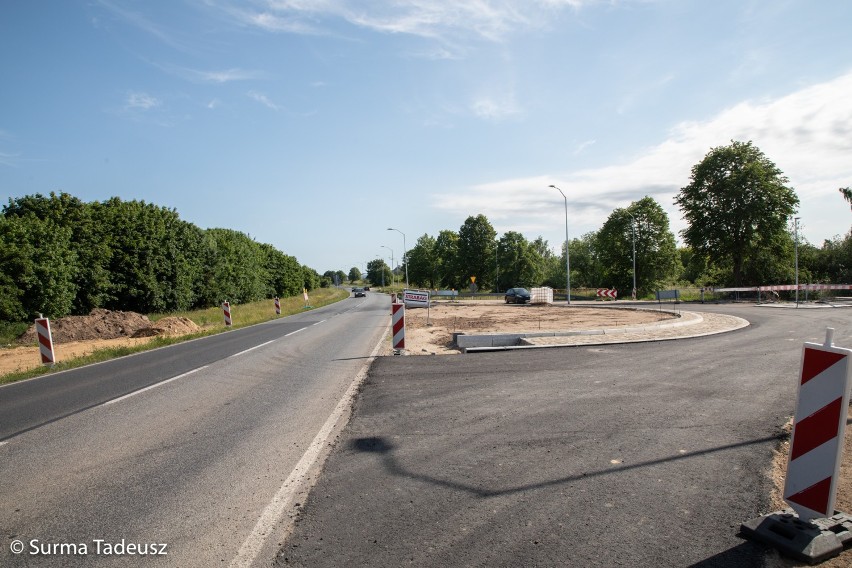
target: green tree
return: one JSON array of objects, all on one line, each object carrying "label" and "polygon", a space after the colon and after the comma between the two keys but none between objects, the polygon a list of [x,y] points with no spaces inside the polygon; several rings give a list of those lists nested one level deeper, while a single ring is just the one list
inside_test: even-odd
[{"label": "green tree", "polygon": [[368,262],[366,279],[374,286],[387,286],[391,284],[392,280],[392,275],[390,267],[381,259],[375,259],[375,260]]},{"label": "green tree", "polygon": [[38,194],[10,199],[3,212],[7,217],[24,217],[31,215],[43,221],[50,220],[55,226],[71,229],[70,246],[77,258],[73,268],[73,279],[76,290],[72,306],[72,313],[81,314],[89,313],[93,308],[102,306],[109,298],[110,283],[108,265],[112,251],[109,246],[109,229],[97,221],[97,203],[87,204],[69,194],[51,192],[49,196]]},{"label": "green tree", "polygon": [[759,256],[759,252],[768,250],[776,257],[780,252],[779,236],[784,236],[788,219],[793,215],[799,202],[794,190],[786,185],[788,181],[779,168],[751,143],[733,141],[730,146],[713,148],[702,161],[692,168],[691,183],[681,189],[674,201],[682,210],[689,227],[682,232],[685,241],[695,252],[705,256],[713,263],[731,263],[733,284],[740,285],[743,281],[746,264]]},{"label": "green tree", "polygon": [[0,216],[0,293],[0,319],[8,321],[21,321],[33,318],[40,312],[49,317],[61,317],[70,314],[77,288],[73,280],[76,273],[76,255],[71,244],[71,228],[57,226],[52,219],[41,219],[32,213],[21,216]]},{"label": "green tree", "polygon": [[264,266],[267,274],[267,284],[266,297],[290,297],[302,293],[302,269],[296,258],[285,254],[269,244],[261,244],[260,247],[265,256]]},{"label": "green tree", "polygon": [[[206,257],[204,281],[205,285],[203,296],[205,305],[216,305],[226,300],[234,304],[245,303],[266,298],[270,292],[268,285],[266,265],[267,257],[262,247],[247,235],[241,232],[229,229],[213,228],[205,231],[204,248]],[[301,268],[299,274],[303,277]]]},{"label": "green tree", "polygon": [[603,277],[608,286],[614,286],[622,292],[621,296],[629,296],[633,287],[633,248],[635,231],[636,269],[637,295],[645,295],[675,281],[682,270],[674,236],[670,230],[667,214],[653,198],[647,196],[624,209],[615,209],[597,234],[597,248],[603,268]]},{"label": "green tree", "polygon": [[435,243],[435,253],[437,277],[440,286],[447,289],[459,289],[468,283],[467,277],[461,274],[462,270],[459,267],[459,236],[456,232],[449,230],[440,231]]},{"label": "green tree", "polygon": [[417,241],[414,247],[408,251],[407,256],[410,282],[414,285],[426,286],[431,289],[436,287],[438,282],[438,265],[436,261],[436,239],[424,233]]},{"label": "green tree", "polygon": [[[572,293],[574,288],[596,288],[606,285],[602,272],[602,264],[598,258],[596,232],[589,232],[577,239],[571,239],[570,254]],[[564,251],[557,268],[558,274],[555,278],[555,287],[562,288],[566,285]]]},{"label": "green tree", "polygon": [[458,259],[459,267],[464,273],[465,278],[476,276],[476,284],[480,290],[490,289],[494,283],[495,269],[495,244],[496,232],[488,220],[484,215],[480,214],[476,216],[469,216],[459,230],[458,249]]},{"label": "green tree", "polygon": [[306,265],[302,265],[302,271],[304,279],[304,286],[308,291],[320,288],[321,282],[321,278],[318,272],[312,268],[311,268]]},{"label": "green tree", "polygon": [[356,267],[352,267],[349,271],[348,276],[348,280],[352,283],[358,280],[361,280],[362,275],[360,270]]},{"label": "green tree", "polygon": [[539,286],[544,276],[543,258],[540,249],[529,243],[523,235],[514,231],[508,231],[500,239],[497,244],[497,263],[499,267],[498,280],[496,285],[498,291],[520,286],[529,288]]},{"label": "green tree", "polygon": [[839,191],[843,196],[846,201],[850,203],[850,206],[852,206],[852,188],[848,187],[844,188],[839,188]]}]

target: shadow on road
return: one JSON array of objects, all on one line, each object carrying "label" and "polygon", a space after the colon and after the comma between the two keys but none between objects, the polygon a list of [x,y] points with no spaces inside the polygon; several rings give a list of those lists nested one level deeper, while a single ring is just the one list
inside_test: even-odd
[{"label": "shadow on road", "polygon": [[407,478],[468,493],[483,498],[495,497],[551,487],[586,479],[620,473],[626,471],[668,463],[754,445],[785,439],[788,435],[781,433],[776,435],[677,455],[603,470],[592,471],[533,484],[497,490],[486,490],[455,481],[432,477],[409,471],[402,467],[393,455],[394,445],[385,437],[370,437],[354,439],[351,443],[352,448],[361,452],[374,453],[380,456],[386,470],[393,475]]}]

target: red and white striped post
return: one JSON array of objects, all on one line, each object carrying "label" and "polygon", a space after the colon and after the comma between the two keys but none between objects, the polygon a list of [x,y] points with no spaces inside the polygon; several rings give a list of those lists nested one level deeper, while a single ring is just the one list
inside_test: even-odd
[{"label": "red and white striped post", "polygon": [[224,317],[225,326],[229,328],[232,324],[231,312],[230,305],[228,301],[224,301],[222,305]]},{"label": "red and white striped post", "polygon": [[401,350],[405,348],[405,319],[404,315],[405,307],[404,303],[394,303],[392,306],[392,322],[393,338],[392,342],[394,350]]},{"label": "red and white striped post", "polygon": [[51,331],[50,328],[49,319],[43,317],[39,313],[39,318],[35,319],[35,325],[40,352],[41,361],[43,365],[51,366],[55,364],[55,357]]},{"label": "red and white striped post", "polygon": [[828,327],[825,345],[805,343],[802,358],[800,380],[783,497],[803,521],[833,516],[837,482],[842,456],[852,373],[850,362],[851,350],[832,346],[833,329]]},{"label": "red and white striped post", "polygon": [[274,300],[275,311],[276,315],[280,315],[281,313],[280,301],[278,297],[275,297]]}]

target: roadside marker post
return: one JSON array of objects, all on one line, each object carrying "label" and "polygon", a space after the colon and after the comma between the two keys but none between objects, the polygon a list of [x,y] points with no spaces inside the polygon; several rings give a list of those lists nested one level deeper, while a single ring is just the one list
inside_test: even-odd
[{"label": "roadside marker post", "polygon": [[393,349],[395,350],[395,354],[398,354],[405,349],[405,319],[404,315],[405,311],[405,303],[392,303],[392,315]]},{"label": "roadside marker post", "polygon": [[796,410],[793,423],[783,497],[791,508],[751,520],[741,526],[743,536],[764,542],[797,559],[813,564],[840,554],[845,547],[852,546],[852,516],[834,509],[837,483],[840,471],[852,378],[852,350],[833,346],[833,328],[828,328],[825,344],[805,343],[802,352]]},{"label": "roadside marker post", "polygon": [[596,293],[597,297],[610,298],[614,300],[617,299],[617,289],[607,289],[597,289]]},{"label": "roadside marker post", "polygon": [[850,357],[852,350],[832,347],[832,328],[824,345],[805,343],[803,351],[798,398],[791,441],[784,491],[784,498],[796,512],[801,520],[807,521],[816,518],[824,518],[833,515],[837,481],[842,456],[850,387]]},{"label": "roadside marker post", "polygon": [[280,315],[281,314],[280,301],[279,297],[275,296],[274,301],[275,311],[276,315]]},{"label": "roadside marker post", "polygon": [[229,328],[232,324],[230,305],[228,301],[224,301],[222,305],[224,317],[225,326]]},{"label": "roadside marker post", "polygon": [[52,366],[55,364],[55,355],[50,326],[49,319],[39,314],[39,318],[35,318],[35,325],[39,346],[41,361],[43,365]]}]

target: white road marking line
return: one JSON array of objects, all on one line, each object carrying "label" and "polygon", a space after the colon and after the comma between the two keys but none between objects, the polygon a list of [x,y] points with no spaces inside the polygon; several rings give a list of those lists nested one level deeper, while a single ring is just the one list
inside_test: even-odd
[{"label": "white road marking line", "polygon": [[259,348],[272,343],[276,340],[271,340],[266,342],[239,352],[228,357],[229,358],[234,358],[242,355]]},{"label": "white road marking line", "polygon": [[2,446],[8,444],[8,441],[2,441],[1,443],[0,441],[0,446]]},{"label": "white road marking line", "polygon": [[155,388],[197,372],[207,368],[207,365],[203,366],[168,379],[133,392],[115,399],[110,400],[100,405],[102,407],[110,405]]},{"label": "white road marking line", "polygon": [[284,335],[284,337],[288,337],[305,330],[307,328],[301,328],[297,330],[289,333]]},{"label": "white road marking line", "polygon": [[[368,369],[385,340],[387,333],[387,329],[359,372],[289,476],[264,510],[253,529],[230,564],[230,568],[250,568],[262,549],[267,538],[275,533],[273,529],[279,522],[286,510],[291,507],[297,494],[304,490],[309,481],[303,476],[317,464],[328,439],[343,416],[350,410],[352,402],[366,377]],[[276,538],[286,539],[289,535],[276,534]]]},{"label": "white road marking line", "polygon": [[322,320],[317,322],[313,324],[311,325],[314,326],[318,325],[327,321],[328,320]]}]

